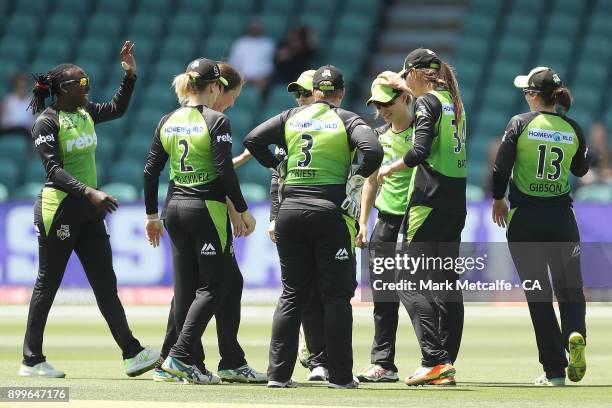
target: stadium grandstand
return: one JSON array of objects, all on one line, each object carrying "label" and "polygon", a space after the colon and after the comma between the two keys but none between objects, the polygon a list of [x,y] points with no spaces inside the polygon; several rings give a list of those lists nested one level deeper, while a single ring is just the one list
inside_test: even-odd
[{"label": "stadium grandstand", "polygon": [[[612,48],[608,45],[612,31],[612,2],[604,0],[417,0],[378,1],[356,0],[55,0],[1,0],[0,8],[0,99],[9,91],[10,77],[16,73],[45,72],[57,63],[74,62],[83,67],[92,79],[92,100],[104,101],[113,95],[122,75],[121,67],[109,69],[120,40],[129,39],[135,42],[139,69],[138,86],[126,118],[98,126],[98,137],[105,139],[97,148],[99,185],[124,201],[139,200],[142,196],[142,167],[152,134],[160,117],[177,105],[170,84],[173,76],[182,71],[185,61],[201,56],[222,60],[227,59],[232,44],[243,32],[250,17],[258,16],[266,35],[280,41],[292,24],[305,24],[315,31],[319,47],[311,62],[312,68],[328,62],[343,69],[348,84],[348,106],[375,124],[373,114],[364,107],[371,79],[382,70],[399,69],[407,50],[420,46],[429,47],[450,60],[456,69],[468,116],[469,176],[469,198],[476,200],[485,196],[486,180],[490,175],[489,148],[501,135],[509,118],[525,108],[521,93],[512,88],[512,79],[517,74],[539,64],[554,67],[572,88],[575,99],[572,115],[587,132],[593,122],[600,121],[612,128],[612,102],[607,91],[612,80]],[[39,160],[33,158],[31,143],[20,135],[9,134],[0,136],[0,199],[33,199],[40,190],[44,172]],[[242,139],[251,128],[265,119],[293,105],[294,101],[283,84],[271,86],[264,99],[254,87],[245,87],[234,108],[228,111],[233,126],[235,154],[240,153]],[[246,193],[251,200],[266,199],[269,174],[252,160],[238,172]],[[612,201],[610,187],[595,185],[578,192],[578,199]]]}]

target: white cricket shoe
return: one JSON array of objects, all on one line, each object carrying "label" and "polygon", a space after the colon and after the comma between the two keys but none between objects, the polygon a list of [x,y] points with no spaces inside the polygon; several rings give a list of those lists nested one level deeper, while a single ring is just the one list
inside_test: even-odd
[{"label": "white cricket shoe", "polygon": [[294,379],[290,379],[289,381],[283,382],[269,380],[267,384],[268,389],[269,388],[297,388],[298,384]]},{"label": "white cricket shoe", "polygon": [[55,368],[47,362],[43,362],[33,366],[29,366],[22,364],[18,373],[19,376],[26,377],[40,377],[61,378],[65,378],[65,373]]},{"label": "white cricket shoe", "polygon": [[327,381],[329,378],[329,373],[327,368],[321,366],[317,366],[310,372],[307,378],[308,381]]},{"label": "white cricket shoe", "polygon": [[126,373],[129,377],[133,377],[138,376],[152,369],[156,366],[157,362],[160,357],[160,352],[146,347],[132,358],[124,359],[124,365]]}]

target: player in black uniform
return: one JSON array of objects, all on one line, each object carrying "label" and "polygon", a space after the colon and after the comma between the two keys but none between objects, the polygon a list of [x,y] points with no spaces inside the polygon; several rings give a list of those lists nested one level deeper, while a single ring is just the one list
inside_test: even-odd
[{"label": "player in black uniform", "polygon": [[[72,64],[60,64],[46,74],[37,75],[31,107],[34,114],[40,113],[32,129],[32,140],[40,155],[47,175],[45,185],[35,204],[34,221],[38,236],[39,250],[39,271],[30,302],[23,352],[24,360],[18,374],[23,376],[65,377],[64,373],[48,364],[42,350],[43,336],[48,314],[62,279],[69,257],[74,250],[78,255],[95,295],[97,303],[123,355],[127,376],[139,375],[153,368],[159,353],[148,348],[143,348],[130,331],[123,308],[117,294],[117,280],[112,264],[112,252],[104,221],[106,213],[116,211],[118,204],[116,199],[97,189],[95,154],[97,143],[95,124],[120,118],[127,109],[136,79],[136,63],[132,52],[134,44],[125,41],[120,53],[120,60],[126,72],[120,87],[110,103],[95,103],[88,100],[90,79],[80,67]],[[46,97],[55,97],[54,104],[45,109]]]},{"label": "player in black uniform", "polygon": [[[522,281],[539,282],[541,289],[525,290],[539,352],[539,360],[546,372],[534,381],[538,385],[564,385],[566,374],[572,382],[580,381],[586,372],[585,347],[586,343],[585,306],[580,265],[580,236],[573,210],[568,179],[570,172],[578,177],[584,176],[589,168],[588,150],[581,127],[566,115],[571,105],[571,95],[556,72],[546,67],[536,67],[527,75],[515,77],[515,86],[523,89],[530,111],[513,117],[506,128],[493,170],[493,221],[502,227],[506,227],[509,246],[517,271]],[[559,304],[561,329],[557,321],[552,303],[553,290]],[[510,212],[504,199],[509,180]],[[569,351],[569,366],[564,349]],[[552,289],[548,276],[549,270],[552,281]]]},{"label": "player in black uniform", "polygon": [[[220,357],[217,374],[224,381],[254,383],[267,381],[267,375],[251,368],[246,361],[244,352],[238,341],[237,337],[241,318],[241,298],[244,280],[235,256],[233,256],[232,283],[231,289],[224,301],[215,314],[217,335]],[[227,109],[233,105],[236,99],[240,94],[244,80],[238,71],[227,63],[219,62],[218,64],[221,76],[227,80],[227,85],[223,85],[223,91],[212,106],[213,110],[223,113]],[[182,382],[181,378],[162,370],[161,366],[171,348],[177,341],[179,332],[174,319],[174,299],[170,309],[165,337],[160,356],[152,380],[159,382]],[[248,236],[254,230],[254,225],[246,225],[241,216],[235,209],[231,201],[227,200],[228,212],[234,232],[234,237]],[[203,348],[200,340],[193,362],[203,373],[205,369]],[[169,185],[169,195],[171,196],[173,187]]]},{"label": "player in black uniform", "polygon": [[[302,313],[302,330],[300,334],[300,342],[298,358],[303,367],[309,369],[307,381],[326,381],[329,376],[327,365],[327,354],[325,348],[325,344],[322,315],[323,315],[322,305],[317,295],[314,292],[308,306]],[[297,80],[288,84],[287,91],[293,94],[298,106],[305,106],[314,102],[313,91],[313,76],[316,70],[307,70],[302,73]],[[270,220],[268,231],[271,240],[275,243],[275,223],[279,208],[278,183],[278,172],[272,171],[270,187]],[[253,157],[246,148],[243,153],[233,160],[236,168]],[[281,162],[286,156],[285,150],[277,146],[274,153]]]},{"label": "player in black uniform", "polygon": [[195,364],[201,355],[196,351],[205,327],[231,291],[233,272],[233,246],[226,197],[231,200],[246,225],[255,223],[247,208],[232,165],[231,150],[232,137],[229,122],[226,116],[211,109],[222,91],[223,85],[228,85],[215,62],[204,58],[199,58],[188,65],[185,73],[177,76],[173,82],[181,107],[162,118],[155,133],[145,168],[145,202],[147,215],[146,236],[153,245],[158,245],[163,226],[157,214],[158,176],[169,159],[172,189],[165,211],[165,222],[172,244],[174,266],[174,320],[181,333],[162,366],[163,370],[196,384],[217,384],[221,379],[205,368],[202,372]]},{"label": "player in black uniform", "polygon": [[419,48],[409,53],[404,62],[404,68],[400,74],[387,73],[391,86],[411,93],[416,97],[415,110],[413,146],[402,159],[391,165],[382,166],[379,172],[379,182],[392,173],[411,167],[415,169],[410,183],[408,205],[404,220],[407,229],[400,232],[407,247],[407,255],[413,258],[421,257],[432,260],[424,267],[414,271],[400,270],[397,279],[413,281],[417,289],[398,291],[399,297],[410,315],[422,352],[421,367],[416,370],[415,374],[405,380],[407,385],[431,384],[436,385],[451,385],[455,383],[453,366],[458,354],[463,328],[463,298],[460,290],[434,290],[422,285],[429,282],[448,283],[452,287],[458,279],[458,274],[452,269],[443,268],[437,260],[457,257],[466,215],[466,182],[465,113],[453,70],[431,50]]},{"label": "player in black uniform", "polygon": [[[359,385],[352,375],[352,311],[350,303],[356,286],[354,249],[356,229],[355,221],[359,214],[361,190],[364,180],[380,165],[383,153],[374,133],[359,116],[338,107],[344,95],[344,83],[342,73],[334,66],[323,66],[315,72],[313,82],[315,103],[285,111],[258,126],[245,139],[244,145],[262,165],[269,168],[278,168],[280,176],[280,206],[276,223],[275,234],[282,270],[283,291],[275,311],[270,348],[269,387],[292,387],[296,385],[291,376],[297,354],[299,329],[302,312],[313,286],[318,288],[323,306],[324,329],[329,369],[329,386],[336,388],[355,388]],[[364,154],[363,162],[351,178],[350,173],[354,152],[358,149]],[[268,145],[277,145],[287,151],[287,160],[282,162],[268,150]],[[342,207],[350,216],[343,214]]]}]

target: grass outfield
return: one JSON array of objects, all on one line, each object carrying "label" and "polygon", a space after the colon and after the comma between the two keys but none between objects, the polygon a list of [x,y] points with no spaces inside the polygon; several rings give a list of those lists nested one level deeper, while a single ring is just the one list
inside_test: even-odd
[{"label": "grass outfield", "polygon": [[[460,358],[456,365],[458,386],[440,389],[429,387],[409,388],[402,384],[362,384],[359,390],[328,390],[323,383],[305,383],[306,370],[297,364],[294,377],[302,386],[296,389],[269,389],[261,385],[240,385],[198,386],[152,382],[150,372],[133,380],[125,376],[119,351],[96,308],[88,306],[59,306],[52,309],[46,333],[45,352],[50,362],[67,373],[67,378],[46,380],[17,377],[27,308],[0,306],[0,386],[66,386],[70,388],[70,404],[57,403],[52,406],[121,408],[126,407],[228,407],[252,406],[267,407],[301,406],[332,407],[340,406],[395,407],[419,406],[502,407],[612,407],[612,352],[610,348],[612,336],[612,306],[589,306],[587,320],[589,340],[587,349],[588,373],[581,383],[563,388],[544,388],[532,386],[532,382],[541,372],[530,321],[525,306],[499,307],[469,305],[466,309],[466,322]],[[253,307],[244,307],[240,338],[250,364],[258,370],[266,370],[272,307]],[[143,344],[160,348],[168,309],[160,307],[130,307],[126,310],[134,332]],[[354,354],[356,372],[368,366],[373,331],[370,307],[355,307]],[[412,329],[404,311],[402,310],[396,360],[402,378],[412,373],[419,362],[419,354]],[[204,337],[208,368],[214,369],[219,360],[214,329],[210,327]],[[0,402],[0,407],[25,406],[21,404]],[[48,407],[45,403],[28,405]]]}]

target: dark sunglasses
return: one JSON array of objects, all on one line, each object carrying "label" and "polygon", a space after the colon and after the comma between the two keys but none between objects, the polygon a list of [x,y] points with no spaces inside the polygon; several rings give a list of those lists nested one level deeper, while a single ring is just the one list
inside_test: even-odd
[{"label": "dark sunglasses", "polygon": [[295,98],[295,99],[299,99],[301,97],[311,97],[312,95],[312,91],[304,90],[296,90],[298,91],[293,91],[292,93]]},{"label": "dark sunglasses", "polygon": [[89,87],[89,78],[87,77],[83,77],[79,79],[68,80],[61,83],[63,85],[73,83],[77,83],[78,85],[79,86],[85,88],[85,87]]},{"label": "dark sunglasses", "polygon": [[525,95],[530,94],[537,94],[541,92],[538,90],[536,90],[524,88],[523,91]]}]

